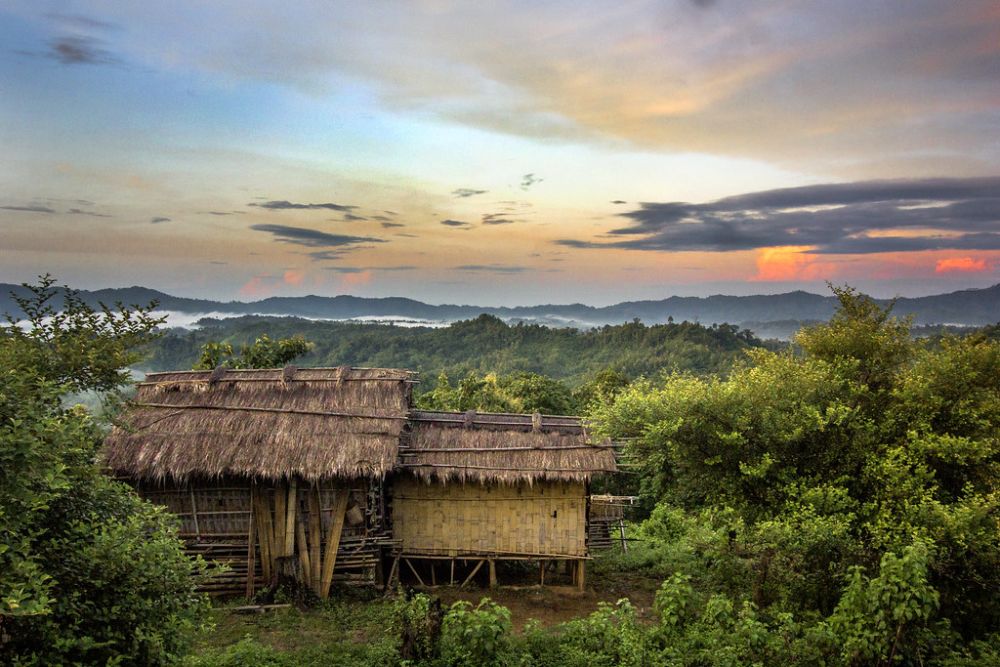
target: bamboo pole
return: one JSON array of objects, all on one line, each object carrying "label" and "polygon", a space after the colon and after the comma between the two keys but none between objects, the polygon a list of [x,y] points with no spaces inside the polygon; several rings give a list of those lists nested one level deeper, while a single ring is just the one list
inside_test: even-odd
[{"label": "bamboo pole", "polygon": [[494,589],[497,585],[497,580],[495,562],[492,558],[488,559],[489,571],[489,587]]},{"label": "bamboo pole", "polygon": [[324,599],[328,598],[333,576],[339,544],[347,507],[348,497],[348,488],[338,488],[332,512],[332,522],[327,538],[326,552],[323,563],[320,596]]},{"label": "bamboo pole", "polygon": [[320,499],[319,495],[320,491],[319,486],[314,485],[309,493],[309,517],[310,531],[309,540],[311,573],[310,578],[314,592],[318,595],[320,594],[321,570],[321,550],[322,532]]},{"label": "bamboo pole", "polygon": [[280,481],[275,485],[274,494],[274,504],[273,527],[274,531],[273,554],[275,559],[288,554],[284,554],[287,496],[286,485],[284,481]]},{"label": "bamboo pole", "polygon": [[258,523],[259,540],[261,553],[261,560],[262,572],[265,580],[269,586],[272,578],[273,528],[271,520],[271,510],[266,491],[262,496],[259,492],[255,498],[255,512]]},{"label": "bamboo pole", "polygon": [[301,519],[296,522],[296,532],[298,544],[297,548],[301,566],[303,582],[307,587],[312,588],[312,572],[309,549],[307,544],[304,520]]},{"label": "bamboo pole", "polygon": [[416,577],[421,586],[426,586],[422,578],[416,569],[407,557],[402,560],[404,560],[412,572]]},{"label": "bamboo pole", "polygon": [[248,537],[247,570],[247,577],[245,595],[248,600],[254,596],[255,574],[256,537],[255,533],[256,521],[253,510],[255,499],[256,484],[251,482],[250,499],[251,512],[249,519]]},{"label": "bamboo pole", "polygon": [[480,569],[485,561],[481,559],[459,587],[460,589],[465,587],[473,578]]},{"label": "bamboo pole", "polygon": [[296,515],[298,503],[297,500],[297,480],[293,478],[289,483],[287,496],[284,535],[283,556],[293,556],[295,551]]}]

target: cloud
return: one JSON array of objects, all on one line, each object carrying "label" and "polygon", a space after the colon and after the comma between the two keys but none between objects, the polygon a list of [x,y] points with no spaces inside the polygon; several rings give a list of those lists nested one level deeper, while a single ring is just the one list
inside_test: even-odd
[{"label": "cloud", "polygon": [[544,179],[536,177],[534,173],[529,173],[522,176],[520,186],[522,190],[527,190],[536,184],[543,181]]},{"label": "cloud", "polygon": [[617,200],[612,200],[610,203],[617,205],[623,205],[628,203],[628,202],[624,200],[616,199]]},{"label": "cloud", "polygon": [[368,219],[366,217],[349,213],[344,213],[341,220],[350,222],[353,221],[364,221]]},{"label": "cloud", "polygon": [[394,222],[384,221],[380,223],[382,228],[394,228],[405,227],[406,224]]},{"label": "cloud", "polygon": [[451,227],[468,229],[472,226],[470,223],[462,221],[451,219],[440,220],[440,224]]},{"label": "cloud", "polygon": [[232,212],[214,211],[204,211],[203,214],[211,215],[216,216],[228,216],[233,214]]},{"label": "cloud", "polygon": [[455,266],[453,270],[468,272],[480,272],[504,274],[511,274],[520,273],[528,270],[528,267],[518,266],[510,266],[494,264],[487,265],[477,264]]},{"label": "cloud", "polygon": [[81,215],[93,217],[108,218],[112,217],[111,215],[88,211],[76,208],[72,208],[67,211],[68,214],[75,215]]},{"label": "cloud", "polygon": [[277,240],[281,242],[315,248],[342,247],[355,246],[364,243],[384,243],[385,241],[377,238],[338,234],[334,234],[306,228],[274,224],[254,224],[249,227],[253,230],[269,233]]},{"label": "cloud", "polygon": [[392,218],[384,215],[374,215],[370,217],[372,220],[384,222],[388,222],[392,221]]},{"label": "cloud", "polygon": [[859,254],[951,249],[1000,249],[1000,177],[983,178],[874,181],[806,186],[748,193],[701,204],[685,202],[641,203],[639,208],[619,215],[631,223],[609,231],[607,237],[621,240],[599,242],[564,238],[555,243],[572,248],[612,248],[663,251],[731,251],[804,246],[813,254]]},{"label": "cloud", "polygon": [[210,259],[209,264],[214,265],[224,266],[229,264],[229,262],[225,261],[215,260],[211,260]]},{"label": "cloud", "polygon": [[151,218],[150,223],[157,224],[172,221],[169,217],[158,216]]},{"label": "cloud", "polygon": [[940,274],[952,272],[967,272],[972,273],[989,271],[990,267],[984,259],[976,259],[969,257],[957,257],[938,260],[935,267],[935,273]]},{"label": "cloud", "polygon": [[459,198],[467,198],[487,193],[487,190],[482,190],[466,188],[460,188],[452,191],[452,196]]},{"label": "cloud", "polygon": [[116,64],[120,62],[118,58],[102,46],[104,42],[96,38],[78,35],[63,35],[49,42],[49,51],[43,55],[66,65],[89,65]]},{"label": "cloud", "polygon": [[341,250],[337,251],[333,250],[324,250],[320,251],[317,251],[306,253],[313,261],[329,261],[338,260],[344,256],[345,251]]},{"label": "cloud", "polygon": [[7,206],[0,206],[0,210],[6,210],[18,212],[30,212],[51,214],[56,212],[54,210],[48,207],[39,205],[31,205],[25,206],[9,205]]},{"label": "cloud", "polygon": [[394,272],[402,272],[416,270],[418,267],[411,265],[403,265],[399,266],[380,266],[356,267],[338,266],[324,267],[325,270],[345,274],[353,274],[371,271]]},{"label": "cloud", "polygon": [[250,203],[246,205],[273,210],[295,210],[304,209],[309,210],[322,209],[347,212],[357,209],[359,207],[352,205],[345,205],[334,203],[296,203],[285,200],[274,200],[261,203]]},{"label": "cloud", "polygon": [[488,214],[483,214],[481,218],[481,223],[484,225],[502,225],[515,223],[519,221],[510,218],[508,213],[492,213]]}]

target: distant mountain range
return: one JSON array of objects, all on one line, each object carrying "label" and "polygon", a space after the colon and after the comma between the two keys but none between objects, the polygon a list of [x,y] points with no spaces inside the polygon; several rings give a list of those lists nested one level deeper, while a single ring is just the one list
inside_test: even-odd
[{"label": "distant mountain range", "polygon": [[[583,328],[626,322],[637,318],[648,324],[688,320],[704,324],[723,323],[740,324],[759,332],[768,329],[769,324],[827,320],[836,308],[836,298],[799,291],[773,295],[688,297],[675,296],[659,300],[635,301],[600,307],[579,304],[514,307],[492,307],[468,305],[433,305],[402,297],[370,298],[347,296],[326,297],[313,295],[298,297],[273,297],[253,302],[221,301],[176,297],[147,287],[132,287],[79,292],[87,304],[108,303],[144,304],[158,300],[160,309],[193,316],[204,315],[219,317],[259,314],[334,320],[368,320],[417,324],[441,324],[471,318],[487,313],[509,322],[522,321],[547,325]],[[976,326],[1000,322],[1000,284],[981,289],[971,289],[923,297],[898,299],[893,312],[899,316],[913,315],[916,325],[948,324]],[[0,310],[16,316],[21,313],[10,293],[24,294],[25,289],[17,285],[0,283]]]}]

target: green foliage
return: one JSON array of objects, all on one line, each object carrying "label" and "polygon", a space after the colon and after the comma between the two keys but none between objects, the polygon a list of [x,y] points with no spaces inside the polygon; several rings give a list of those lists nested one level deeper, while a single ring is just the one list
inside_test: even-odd
[{"label": "green foliage", "polygon": [[[585,384],[606,369],[612,369],[628,378],[654,375],[663,370],[684,370],[699,374],[724,373],[746,348],[762,347],[766,343],[731,325],[706,326],[689,322],[646,326],[638,321],[584,331],[525,324],[509,325],[495,317],[486,315],[440,328],[414,328],[347,322],[312,321],[296,318],[244,317],[221,320],[203,320],[198,330],[171,329],[153,346],[151,357],[141,367],[147,370],[172,370],[191,367],[198,363],[203,345],[212,342],[235,349],[251,344],[262,334],[276,340],[302,336],[316,345],[300,359],[303,365],[336,367],[344,365],[416,369],[430,382],[443,372],[453,379],[465,378],[469,373],[511,375],[520,372],[533,373],[565,381],[571,388]],[[225,347],[206,360],[206,365],[226,361]]]},{"label": "green foliage", "polygon": [[[809,328],[796,339],[801,353],[755,350],[725,378],[670,374],[657,381],[640,381],[623,390],[612,403],[597,404],[593,412],[601,434],[628,440],[627,455],[640,466],[641,494],[652,513],[635,534],[646,541],[618,560],[654,572],[683,571],[672,599],[687,599],[673,618],[700,609],[663,643],[684,648],[666,664],[949,664],[978,659],[975,648],[1000,631],[1000,479],[1000,345],[982,336],[943,339],[930,346],[909,339],[908,327],[862,295],[846,288],[835,290],[842,307],[830,323]],[[748,652],[731,643],[743,633],[762,637],[760,647]],[[809,644],[811,653],[789,653],[787,647]]]},{"label": "green foliage", "polygon": [[199,370],[209,370],[220,366],[237,369],[257,369],[282,367],[313,349],[313,344],[298,336],[277,340],[273,340],[265,334],[260,336],[251,344],[242,346],[238,355],[235,355],[231,343],[210,341],[202,345],[200,357],[193,369]]},{"label": "green foliage", "polygon": [[200,620],[203,601],[193,590],[204,564],[188,561],[165,514],[138,499],[130,490],[103,477],[95,464],[103,432],[82,407],[65,407],[65,397],[76,391],[110,391],[128,376],[123,366],[138,359],[136,348],[150,341],[160,320],[150,316],[147,308],[90,309],[68,290],[61,310],[51,302],[58,291],[46,275],[36,287],[26,286],[33,296],[19,302],[29,319],[0,328],[0,503],[0,662],[23,664],[169,664],[182,653]]},{"label": "green foliage", "polygon": [[580,406],[567,386],[560,381],[533,373],[520,372],[509,376],[499,376],[492,373],[481,377],[472,372],[453,388],[446,373],[439,375],[433,390],[419,396],[417,402],[419,407],[432,410],[461,411],[474,410],[486,412],[537,413],[556,415],[575,414]]},{"label": "green foliage", "polygon": [[511,630],[510,611],[485,597],[475,608],[469,602],[459,601],[453,604],[444,618],[441,637],[441,654],[443,662],[450,667],[482,667],[488,665],[501,665],[508,664],[511,657]]}]

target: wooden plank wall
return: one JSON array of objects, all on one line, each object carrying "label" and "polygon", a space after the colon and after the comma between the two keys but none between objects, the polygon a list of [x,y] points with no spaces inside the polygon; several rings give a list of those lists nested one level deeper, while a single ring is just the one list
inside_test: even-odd
[{"label": "wooden plank wall", "polygon": [[392,485],[392,518],[394,538],[401,541],[403,554],[452,557],[465,555],[552,556],[585,558],[587,554],[586,488],[582,482],[539,482],[532,485],[481,485],[477,483],[428,484],[410,477],[399,477]]}]

